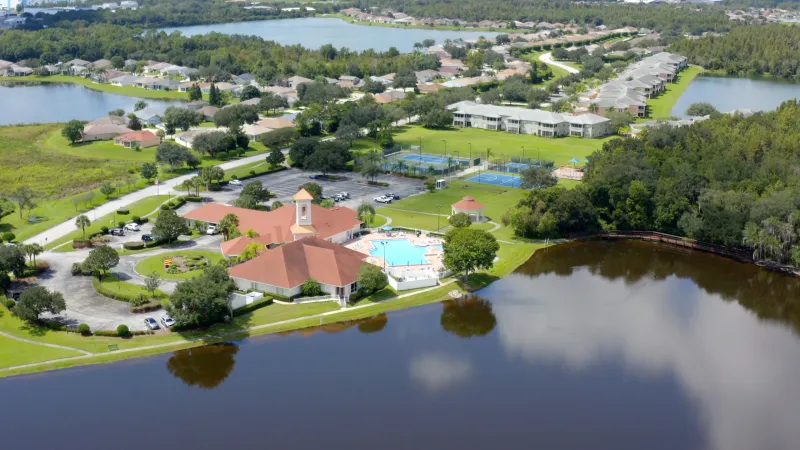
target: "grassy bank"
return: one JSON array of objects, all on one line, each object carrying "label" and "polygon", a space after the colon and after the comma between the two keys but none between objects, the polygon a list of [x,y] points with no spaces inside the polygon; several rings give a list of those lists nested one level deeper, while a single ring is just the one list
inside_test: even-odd
[{"label": "grassy bank", "polygon": [[692,80],[703,72],[702,68],[695,66],[691,66],[678,74],[678,78],[676,82],[667,84],[666,91],[661,94],[656,98],[648,100],[649,113],[650,117],[643,120],[658,119],[667,119],[671,116],[671,112],[681,95],[685,92]]},{"label": "grassy bank", "polygon": [[41,76],[32,75],[23,77],[0,77],[0,81],[6,82],[25,83],[68,83],[80,85],[93,90],[115,94],[146,99],[184,100],[188,100],[188,93],[176,91],[167,91],[151,90],[130,86],[116,86],[109,84],[104,84],[96,83],[89,79],[73,76],[63,75]]},{"label": "grassy bank", "polygon": [[142,276],[146,276],[153,272],[158,273],[163,279],[174,280],[182,280],[195,277],[202,273],[202,267],[182,273],[172,274],[164,270],[164,260],[167,258],[179,257],[184,258],[193,258],[202,257],[206,259],[211,266],[224,258],[219,252],[200,250],[184,250],[182,251],[168,252],[148,257],[136,264],[135,271]]}]

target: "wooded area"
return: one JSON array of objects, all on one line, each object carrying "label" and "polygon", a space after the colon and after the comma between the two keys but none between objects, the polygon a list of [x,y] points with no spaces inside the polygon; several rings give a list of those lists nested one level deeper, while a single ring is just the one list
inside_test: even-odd
[{"label": "wooded area", "polygon": [[739,27],[722,36],[711,36],[693,40],[678,40],[673,43],[670,50],[688,57],[691,63],[701,66],[708,70],[722,70],[731,75],[754,77],[768,74],[778,78],[800,81],[800,27],[781,24],[774,24],[765,26],[749,27]]},{"label": "wooded area", "polygon": [[590,157],[583,184],[571,191],[558,187],[531,191],[525,199],[503,219],[521,236],[550,237],[603,229],[634,230],[652,230],[685,236],[709,243],[750,248],[756,258],[800,265],[800,176],[795,169],[800,163],[800,154],[797,150],[800,139],[800,102],[793,100],[784,103],[776,110],[747,117],[725,115],[686,127],[661,126],[648,129],[641,138],[613,139]]}]

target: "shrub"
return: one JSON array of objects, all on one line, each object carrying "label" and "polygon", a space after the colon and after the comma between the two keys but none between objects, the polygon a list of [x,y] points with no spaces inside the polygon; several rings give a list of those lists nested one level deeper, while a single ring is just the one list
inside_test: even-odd
[{"label": "shrub", "polygon": [[102,226],[101,228],[101,232],[104,236],[105,235],[109,233],[109,228],[106,226]]},{"label": "shrub", "polygon": [[142,294],[139,294],[130,302],[132,306],[136,307],[144,305],[148,303],[148,299],[146,295]]},{"label": "shrub", "polygon": [[81,274],[84,276],[90,276],[94,274],[94,272],[91,267],[87,266],[84,262],[81,265]]},{"label": "shrub", "polygon": [[166,211],[170,209],[170,207],[166,204],[162,204],[160,207],[161,210]]},{"label": "shrub", "polygon": [[88,336],[92,334],[91,330],[88,324],[84,323],[81,323],[77,328],[77,332],[84,336]]},{"label": "shrub", "polygon": [[73,276],[77,276],[82,274],[82,264],[78,262],[76,262],[72,264],[71,272]]},{"label": "shrub", "polygon": [[163,306],[160,301],[156,300],[149,300],[143,304],[139,306],[130,306],[130,313],[144,313],[158,310],[162,308]]},{"label": "shrub", "polygon": [[274,300],[270,297],[265,296],[264,298],[255,302],[240,308],[234,310],[234,316],[239,316],[250,313],[256,310],[272,304]]},{"label": "shrub", "polygon": [[301,287],[301,291],[302,295],[308,297],[312,297],[321,295],[323,291],[322,292],[321,286],[316,280],[312,279],[308,279]]},{"label": "shrub", "polygon": [[200,196],[196,196],[192,195],[194,196],[184,196],[184,199],[189,202],[202,202],[202,197]]},{"label": "shrub", "polygon": [[15,306],[16,302],[12,299],[7,299],[3,302],[5,306],[5,307],[10,310]]},{"label": "shrub", "polygon": [[123,228],[126,224],[126,222],[124,221],[119,221],[117,224],[119,228]]},{"label": "shrub", "polygon": [[126,208],[121,208],[117,210],[117,214],[123,215],[127,215],[131,212],[128,211],[130,210]]},{"label": "shrub", "polygon": [[144,242],[140,240],[141,241],[131,241],[125,242],[123,243],[123,247],[128,250],[139,250],[145,248],[145,244]]},{"label": "shrub", "polygon": [[7,233],[3,233],[2,237],[5,241],[10,243],[11,242],[16,238],[15,234],[11,232],[5,232]]},{"label": "shrub", "polygon": [[255,176],[256,175],[256,171],[254,170],[250,170],[249,173],[251,176]]},{"label": "shrub", "polygon": [[72,242],[72,247],[75,249],[79,249],[88,248],[92,246],[92,242],[90,241],[76,240]]},{"label": "shrub", "polygon": [[50,269],[50,264],[46,261],[38,261],[35,265],[36,273],[41,273],[46,271]]},{"label": "shrub", "polygon": [[139,224],[141,220],[140,216],[133,216],[131,220],[135,223]]},{"label": "shrub", "polygon": [[171,209],[175,207],[176,203],[173,201],[169,201],[167,204]]},{"label": "shrub", "polygon": [[123,324],[122,324],[117,327],[116,332],[118,336],[123,337],[130,335],[130,331],[127,325]]},{"label": "shrub", "polygon": [[231,178],[233,180],[238,180],[238,176],[236,175],[232,175]]}]

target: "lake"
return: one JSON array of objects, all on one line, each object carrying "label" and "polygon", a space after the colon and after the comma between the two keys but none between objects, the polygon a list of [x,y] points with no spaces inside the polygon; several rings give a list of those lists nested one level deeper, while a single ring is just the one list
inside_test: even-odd
[{"label": "lake", "polygon": [[164,28],[159,30],[169,33],[179,30],[185,37],[214,32],[228,34],[253,35],[285,45],[299,44],[307,48],[316,49],[325,44],[332,44],[336,49],[344,47],[357,51],[372,49],[379,51],[385,51],[394,46],[401,52],[412,52],[414,43],[433,38],[438,44],[443,44],[446,39],[475,39],[481,36],[492,39],[499,33],[494,32],[441,30],[358,25],[340,19],[328,18],[300,18],[241,22]]},{"label": "lake", "polygon": [[190,448],[393,449],[424,448],[464,450],[506,449],[725,450],[794,450],[800,440],[800,302],[800,280],[719,257],[640,242],[566,244],[538,252],[515,273],[466,300],[425,306],[363,321],[194,349],[132,361],[0,380],[0,398],[11,407],[4,416],[3,450],[58,447],[70,442],[91,447],[99,441],[120,449],[142,448],[142,442],[157,442],[158,447]]},{"label": "lake", "polygon": [[[86,120],[93,120],[105,115],[110,111],[120,108],[131,113],[138,98],[91,90],[83,86],[64,83],[0,83],[0,98],[4,105],[9,105],[13,107],[0,108],[0,125],[36,123],[66,122],[73,119]],[[180,101],[145,99],[149,106],[156,107],[185,104]]]},{"label": "lake", "polygon": [[785,82],[775,80],[721,77],[699,76],[692,81],[687,89],[678,100],[672,110],[671,115],[683,118],[688,117],[685,113],[687,109],[692,103],[706,102],[710,103],[723,113],[736,109],[767,110],[776,109],[783,101],[794,98],[800,98],[800,84]]}]

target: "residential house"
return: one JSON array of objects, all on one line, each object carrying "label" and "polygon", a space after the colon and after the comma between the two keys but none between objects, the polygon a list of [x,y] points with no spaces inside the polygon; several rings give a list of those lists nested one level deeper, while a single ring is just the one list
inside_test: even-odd
[{"label": "residential house", "polygon": [[228,129],[224,127],[214,128],[216,127],[199,127],[197,128],[192,128],[187,131],[182,132],[174,135],[174,141],[179,144],[189,148],[193,148],[193,143],[195,138],[200,135],[212,132],[223,132],[227,133]]},{"label": "residential house", "polygon": [[107,69],[111,68],[112,64],[110,60],[105,59],[100,59],[91,63],[91,67],[94,69]]},{"label": "residential house", "polygon": [[205,106],[198,109],[197,108],[197,112],[203,114],[206,121],[213,121],[216,114],[220,109],[220,108],[213,106]]},{"label": "residential house", "polygon": [[191,102],[187,103],[187,109],[194,110],[199,110],[199,109],[209,105],[209,103],[203,100],[196,100]]},{"label": "residential house", "polygon": [[109,124],[89,124],[84,127],[82,134],[82,142],[88,142],[100,140],[108,140],[113,139],[120,135],[132,132],[132,130],[123,125]]},{"label": "residential house", "polygon": [[421,84],[418,84],[417,87],[420,93],[429,93],[436,92],[444,88],[445,87],[440,84],[432,83],[425,83]]},{"label": "residential house", "polygon": [[427,70],[418,71],[414,72],[418,82],[420,83],[424,83],[432,81],[435,78],[439,77],[439,72],[431,69],[425,69]]},{"label": "residential house", "polygon": [[263,127],[269,128],[271,130],[275,130],[285,128],[291,128],[295,127],[295,123],[292,120],[285,117],[277,117],[273,118],[265,118],[257,122],[257,124]]},{"label": "residential house", "polygon": [[293,76],[289,78],[286,81],[289,85],[291,88],[296,90],[297,88],[300,84],[311,83],[313,80],[304,77],[298,76]]},{"label": "residential house", "polygon": [[391,81],[386,79],[382,77],[374,76],[370,76],[370,81],[380,83],[384,85],[384,86],[388,86],[392,84]]},{"label": "residential house", "polygon": [[136,81],[140,79],[140,77],[133,75],[121,75],[123,76],[116,77],[108,80],[111,85],[118,86],[133,86]]},{"label": "residential house", "polygon": [[529,134],[546,137],[574,136],[588,138],[604,136],[610,133],[609,119],[593,114],[585,114],[577,116],[555,113],[543,110],[491,105],[484,105],[469,101],[462,101],[449,106],[453,112],[454,118],[453,125],[457,127],[468,127],[492,130],[503,130],[510,133]]},{"label": "residential house", "polygon": [[129,148],[135,148],[133,147],[144,148],[153,147],[160,144],[160,138],[154,133],[148,130],[142,130],[140,131],[135,131],[128,133],[122,134],[114,138],[114,144]]},{"label": "residential house", "polygon": [[374,97],[375,101],[380,104],[383,104],[395,102],[403,100],[406,96],[406,92],[398,90],[391,90],[383,93],[375,94]]},{"label": "residential house", "polygon": [[144,73],[160,73],[162,69],[170,67],[171,65],[170,63],[162,62],[152,62],[143,67]]},{"label": "residential house", "polygon": [[33,73],[33,69],[26,67],[20,66],[16,64],[11,64],[13,65],[7,66],[3,69],[0,69],[0,73],[2,73],[6,76],[11,77],[15,77],[31,75]]},{"label": "residential house", "polygon": [[258,142],[261,135],[268,132],[273,131],[273,129],[269,128],[258,123],[252,124],[246,124],[242,126],[242,131],[251,141]]},{"label": "residential house", "polygon": [[359,77],[342,75],[339,79],[339,86],[343,88],[348,88],[353,89],[357,87],[361,84],[361,79],[357,78]]},{"label": "residential house", "polygon": [[255,75],[248,73],[243,73],[245,74],[237,75],[233,76],[233,82],[238,85],[250,85],[255,83],[256,79]]},{"label": "residential house", "polygon": [[13,64],[12,62],[0,59],[0,69],[3,69],[12,65]]},{"label": "residential house", "polygon": [[149,126],[155,126],[161,123],[165,112],[166,108],[162,107],[149,107],[138,111],[136,111],[133,113],[140,121],[143,124]]},{"label": "residential house", "polygon": [[128,123],[128,119],[123,116],[117,116],[109,115],[94,120],[87,123],[86,125],[115,125],[120,126],[127,127]]}]

